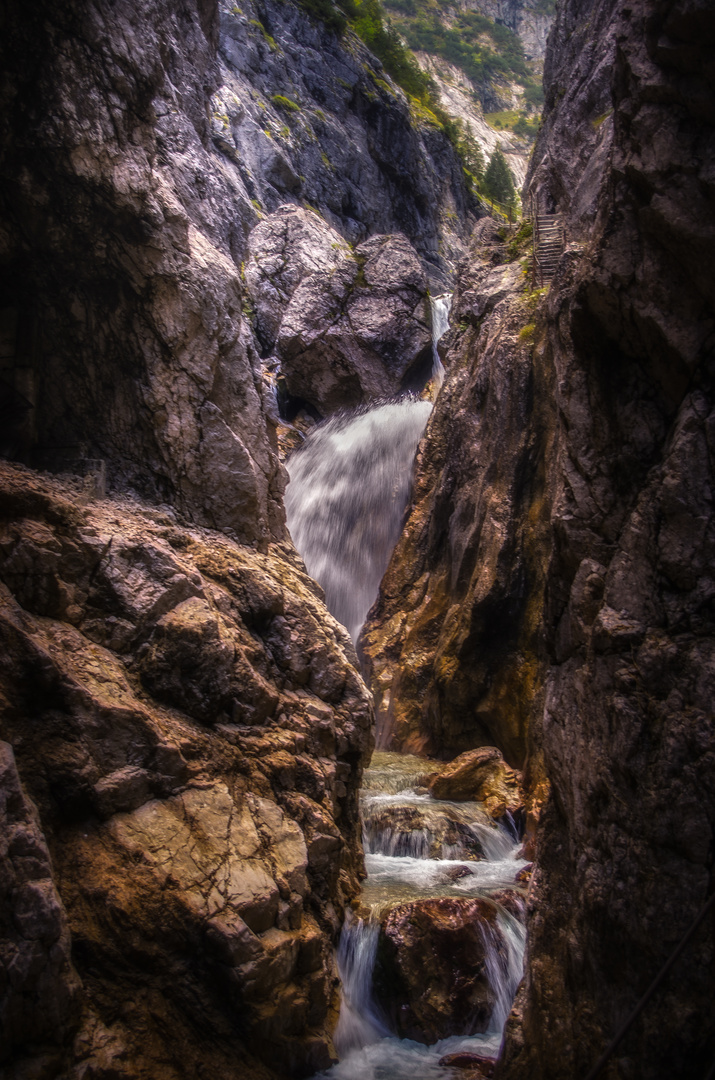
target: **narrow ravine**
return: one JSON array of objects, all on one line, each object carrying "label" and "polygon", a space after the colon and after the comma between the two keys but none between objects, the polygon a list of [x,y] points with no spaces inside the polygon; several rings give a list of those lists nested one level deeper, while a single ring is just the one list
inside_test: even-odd
[{"label": "narrow ravine", "polygon": [[[449,1055],[496,1058],[504,1026],[523,969],[523,890],[517,878],[526,863],[519,857],[518,835],[509,820],[497,825],[479,802],[447,802],[432,797],[424,782],[440,764],[415,757],[378,750],[365,773],[361,795],[361,815],[367,876],[358,908],[347,915],[337,956],[343,998],[334,1042],[341,1062],[322,1076],[337,1080],[409,1080],[449,1077]],[[432,407],[431,401],[408,396],[335,415],[318,427],[288,462],[287,517],[290,533],[310,572],[324,588],[329,609],[356,641],[400,532],[410,489],[414,456]],[[413,932],[418,923],[427,936],[436,928],[441,950],[436,969],[412,987],[408,976],[390,974],[389,950],[395,943],[408,968],[431,964],[435,957],[422,956]],[[448,327],[451,296],[432,298],[433,348],[432,386],[440,387],[444,374],[436,343]]]}]

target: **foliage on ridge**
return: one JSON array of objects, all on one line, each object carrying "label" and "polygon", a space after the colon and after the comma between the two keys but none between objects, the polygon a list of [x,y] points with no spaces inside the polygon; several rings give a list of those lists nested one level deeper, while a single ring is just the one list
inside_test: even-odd
[{"label": "foliage on ridge", "polygon": [[[352,0],[295,0],[310,15],[323,21],[327,28],[340,36],[349,26],[382,63],[387,72],[409,97],[419,116],[440,127],[453,146],[461,162],[468,188],[475,194],[484,194],[504,210],[514,209],[517,199],[512,177],[500,151],[496,163],[494,153],[486,169],[482,149],[460,121],[440,107],[438,91],[431,76],[421,69],[409,46],[443,57],[462,69],[475,85],[497,74],[511,78],[523,87],[527,108],[536,110],[543,100],[542,86],[533,79],[518,36],[508,28],[475,11],[459,12],[453,29],[441,21],[450,0],[384,0]],[[493,126],[510,128],[518,134],[534,137],[537,125],[517,110],[512,121],[498,122]],[[553,8],[554,0],[540,0],[545,10]],[[385,7],[398,14],[397,25],[387,14]],[[484,44],[485,35],[489,37],[494,48]]]}]

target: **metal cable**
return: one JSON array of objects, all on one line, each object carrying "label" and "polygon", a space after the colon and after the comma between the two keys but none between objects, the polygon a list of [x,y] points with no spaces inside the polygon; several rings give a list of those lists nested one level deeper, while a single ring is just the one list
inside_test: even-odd
[{"label": "metal cable", "polygon": [[[668,959],[665,964],[635,1007],[595,1065],[587,1075],[586,1080],[594,1080],[601,1072],[629,1029],[655,993],[703,920],[715,901],[715,891],[707,901],[686,933]],[[712,1080],[715,1075],[715,1064],[706,1079]]]}]

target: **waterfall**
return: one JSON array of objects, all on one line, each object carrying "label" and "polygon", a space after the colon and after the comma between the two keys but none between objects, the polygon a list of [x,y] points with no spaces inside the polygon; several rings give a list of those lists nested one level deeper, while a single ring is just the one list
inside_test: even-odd
[{"label": "waterfall", "polygon": [[337,958],[338,970],[342,986],[342,999],[339,1020],[335,1035],[335,1045],[341,1057],[354,1050],[376,1042],[390,1033],[379,1016],[372,998],[372,980],[379,935],[379,923],[372,919],[356,919],[349,915],[342,929]]},{"label": "waterfall", "polygon": [[432,407],[430,402],[407,397],[359,409],[355,412],[336,415],[318,427],[286,464],[290,479],[285,500],[287,523],[294,543],[304,560],[309,574],[324,588],[328,610],[347,628],[355,642],[373,601],[401,528],[410,489],[415,452]]},{"label": "waterfall", "polygon": [[[433,404],[409,395],[397,400],[377,402],[335,415],[316,428],[287,463],[289,478],[285,499],[287,525],[294,543],[304,560],[309,574],[324,588],[327,608],[347,629],[355,642],[376,595],[400,532],[411,485],[414,456]],[[432,377],[440,386],[445,372],[435,345],[447,328],[451,297],[450,293],[431,299],[434,360]]]},{"label": "waterfall", "polygon": [[[481,804],[448,802],[423,794],[422,779],[433,763],[396,753],[377,752],[366,774],[361,798],[367,878],[362,894],[363,919],[348,914],[341,936],[337,962],[344,992],[335,1040],[341,1062],[315,1080],[443,1080],[447,1074],[439,1062],[443,1056],[455,1053],[476,1054],[493,1060],[499,1052],[503,1030],[522,972],[526,932],[522,923],[499,903],[505,889],[511,892],[512,903],[519,903],[514,879],[525,864],[519,857],[516,837],[490,819]],[[481,923],[485,969],[494,1004],[486,1029],[480,1034],[450,1036],[431,1046],[396,1037],[373,1000],[372,985],[382,917],[394,905],[429,897],[486,897],[496,909],[496,924]],[[432,854],[449,834],[455,841],[451,848],[443,847],[441,858]],[[475,858],[471,842],[472,833],[477,838],[481,856]]]},{"label": "waterfall", "polygon": [[432,378],[440,388],[444,379],[444,368],[436,344],[449,328],[449,316],[452,300],[452,295],[448,293],[430,298],[432,321],[433,362]]}]

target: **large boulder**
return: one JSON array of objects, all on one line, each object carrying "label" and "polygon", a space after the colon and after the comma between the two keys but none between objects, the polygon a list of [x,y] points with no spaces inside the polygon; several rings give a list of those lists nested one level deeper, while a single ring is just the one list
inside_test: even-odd
[{"label": "large boulder", "polygon": [[496,922],[496,906],[479,898],[440,898],[419,900],[394,906],[382,920],[374,982],[375,997],[400,1037],[430,1044],[449,1036],[478,1033],[486,1029],[494,1007],[494,998],[488,979],[489,954],[498,957],[505,955],[506,945]]},{"label": "large boulder", "polygon": [[295,206],[283,206],[259,224],[250,236],[250,256],[245,272],[246,283],[255,311],[256,325],[265,353],[276,352],[288,394],[305,402],[321,415],[409,389],[420,389],[430,374],[433,356],[426,276],[415,250],[404,235],[374,236],[352,250],[339,234],[314,213]]},{"label": "large boulder", "polygon": [[467,800],[483,802],[492,818],[500,818],[507,812],[514,814],[524,805],[517,774],[507,765],[498,749],[494,747],[481,747],[476,750],[465,752],[448,764],[443,770],[428,777],[425,782],[434,798],[455,801]]}]

